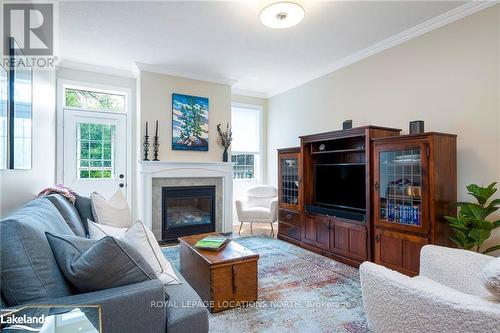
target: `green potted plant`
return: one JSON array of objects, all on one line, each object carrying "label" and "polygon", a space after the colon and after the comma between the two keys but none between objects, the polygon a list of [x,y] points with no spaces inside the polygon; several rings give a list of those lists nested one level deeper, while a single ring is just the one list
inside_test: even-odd
[{"label": "green potted plant", "polygon": [[[453,232],[451,240],[461,248],[478,252],[485,241],[490,237],[492,230],[500,226],[500,220],[494,221],[490,221],[485,219],[500,208],[500,199],[495,199],[487,203],[497,190],[495,186],[496,182],[484,187],[474,184],[467,185],[468,194],[472,195],[477,201],[477,203],[461,202],[456,203],[459,208],[457,217],[445,216]],[[487,248],[481,252],[484,254],[500,249],[500,244]]]}]

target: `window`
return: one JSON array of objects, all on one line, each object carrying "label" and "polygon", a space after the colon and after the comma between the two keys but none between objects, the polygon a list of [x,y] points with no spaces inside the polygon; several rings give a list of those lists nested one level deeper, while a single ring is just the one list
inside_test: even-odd
[{"label": "window", "polygon": [[106,111],[125,112],[125,105],[126,95],[89,90],[73,88],[65,88],[65,107],[69,108],[73,108],[91,110]]},{"label": "window", "polygon": [[261,126],[262,118],[262,111],[260,106],[236,104],[232,106],[232,130],[233,134],[232,153],[231,161],[233,162],[233,179],[260,180],[261,174],[261,140],[262,130]]},{"label": "window", "polygon": [[[7,68],[0,67],[0,169],[31,169],[32,143],[32,68],[19,66]],[[9,57],[23,57],[13,38],[9,39],[10,44]]]},{"label": "window", "polygon": [[8,102],[8,85],[7,72],[4,68],[0,66],[0,169],[7,169],[7,139],[8,141],[7,132],[7,124]]},{"label": "window", "polygon": [[233,153],[231,160],[233,164],[233,179],[253,179],[255,175],[255,154],[242,154],[234,155]]},{"label": "window", "polygon": [[112,125],[85,123],[77,123],[77,178],[82,179],[88,178],[97,179],[114,178],[114,159],[116,125]]}]

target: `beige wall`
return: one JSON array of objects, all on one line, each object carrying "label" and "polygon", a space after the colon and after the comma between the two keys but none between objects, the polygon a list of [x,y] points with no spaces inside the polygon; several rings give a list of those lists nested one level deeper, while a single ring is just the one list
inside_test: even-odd
[{"label": "beige wall", "polygon": [[56,124],[55,91],[55,71],[42,70],[38,70],[33,72],[33,116],[32,169],[28,170],[1,170],[0,173],[0,215],[4,216],[19,206],[34,198],[35,195],[44,188],[55,183],[56,167],[56,147],[55,128]]},{"label": "beige wall", "polygon": [[[269,99],[268,104],[268,180],[275,185],[277,181],[277,168],[275,156],[277,148],[299,145],[297,136],[317,132],[339,129],[343,120],[353,119],[354,126],[370,124],[402,128],[407,133],[408,121],[420,119],[425,121],[426,130],[454,133],[458,135],[458,195],[460,200],[472,200],[466,193],[465,186],[470,183],[488,184],[500,180],[500,4],[487,9],[361,61]],[[500,230],[496,230],[496,243],[500,243]]]},{"label": "beige wall", "polygon": [[[159,159],[163,161],[201,162],[214,161],[222,161],[223,149],[220,145],[216,127],[218,123],[225,124],[231,121],[231,89],[229,85],[219,84],[142,71],[139,76],[138,83],[138,94],[140,129],[139,151],[140,150],[144,133],[145,120],[149,122],[149,134],[154,134],[154,123],[159,119],[159,129],[160,147]],[[172,93],[176,93],[206,97],[209,99],[209,152],[189,151],[175,151],[171,150],[172,142]]]}]

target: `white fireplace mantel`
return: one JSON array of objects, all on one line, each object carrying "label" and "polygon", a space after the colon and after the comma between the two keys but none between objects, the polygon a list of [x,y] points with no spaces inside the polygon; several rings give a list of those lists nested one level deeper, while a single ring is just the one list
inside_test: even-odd
[{"label": "white fireplace mantel", "polygon": [[152,196],[153,190],[153,178],[197,178],[218,177],[222,179],[223,189],[223,197],[222,232],[231,232],[233,220],[232,214],[233,210],[232,207],[233,175],[232,164],[228,162],[174,162],[152,161],[138,161],[139,187],[140,191],[138,195],[139,211],[139,216],[146,226],[152,229],[153,200]]}]

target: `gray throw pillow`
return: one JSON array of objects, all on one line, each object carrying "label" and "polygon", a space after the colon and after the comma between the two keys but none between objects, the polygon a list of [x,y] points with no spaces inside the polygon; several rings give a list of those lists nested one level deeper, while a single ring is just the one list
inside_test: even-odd
[{"label": "gray throw pillow", "polygon": [[69,235],[60,235],[52,234],[47,232],[46,236],[51,247],[57,262],[63,274],[78,292],[82,293],[132,284],[157,278],[154,271],[138,252],[129,246],[110,236],[105,237],[99,240],[95,240]]}]

